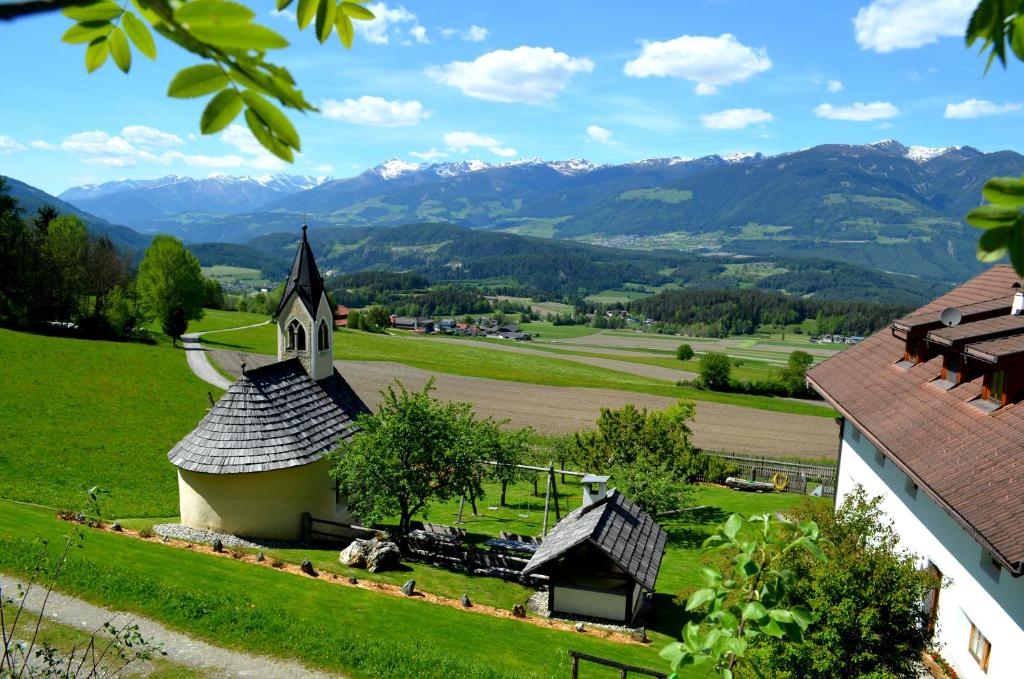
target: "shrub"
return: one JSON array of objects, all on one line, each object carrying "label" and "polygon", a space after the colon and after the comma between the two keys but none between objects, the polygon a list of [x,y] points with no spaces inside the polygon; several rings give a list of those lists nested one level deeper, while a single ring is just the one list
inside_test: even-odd
[{"label": "shrub", "polygon": [[682,344],[678,346],[676,353],[676,358],[681,361],[685,361],[690,360],[694,357],[694,351],[689,344]]},{"label": "shrub", "polygon": [[715,352],[706,352],[699,361],[699,372],[701,380],[710,390],[725,390],[729,388],[732,365],[732,361],[726,354]]}]

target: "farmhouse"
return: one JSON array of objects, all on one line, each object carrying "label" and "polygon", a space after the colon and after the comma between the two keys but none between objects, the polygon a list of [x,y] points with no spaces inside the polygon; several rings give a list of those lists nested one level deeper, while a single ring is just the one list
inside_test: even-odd
[{"label": "farmhouse", "polygon": [[548,608],[552,613],[567,614],[631,624],[640,612],[645,591],[653,593],[668,536],[653,519],[617,490],[606,491],[607,477],[587,476],[580,481],[584,486],[584,504],[556,524],[523,570],[523,574],[540,573],[550,577]]},{"label": "farmhouse", "polygon": [[859,484],[872,496],[880,496],[904,547],[919,556],[921,566],[941,576],[948,584],[932,593],[927,602],[936,641],[955,670],[965,679],[1017,679],[1024,664],[1024,505],[1020,498],[1024,467],[1024,303],[1020,280],[1010,266],[997,266],[808,371],[808,382],[843,415],[837,495],[839,501]]},{"label": "farmhouse", "polygon": [[335,306],[334,317],[334,323],[335,327],[347,327],[350,310],[347,306],[339,304]]},{"label": "farmhouse", "polygon": [[277,313],[278,362],[254,370],[244,371],[191,433],[181,440],[167,456],[177,468],[181,522],[191,527],[244,536],[287,539],[298,538],[302,513],[340,522],[350,522],[345,506],[337,495],[325,455],[358,430],[354,420],[368,409],[334,367],[332,349],[332,311],[303,226],[303,234]]}]

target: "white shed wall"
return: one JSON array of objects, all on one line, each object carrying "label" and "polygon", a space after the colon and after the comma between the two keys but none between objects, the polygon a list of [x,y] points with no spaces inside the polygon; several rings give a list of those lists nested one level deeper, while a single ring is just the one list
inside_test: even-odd
[{"label": "white shed wall", "polygon": [[[940,592],[936,636],[943,655],[963,679],[1020,679],[1024,672],[1024,578],[1014,578],[1007,572],[992,572],[988,552],[921,489],[914,494],[908,484],[908,477],[890,460],[885,458],[851,422],[845,421],[837,488],[838,503],[860,483],[870,496],[884,496],[882,508],[892,520],[904,548],[917,555],[923,568],[929,561],[940,570],[949,584]],[[984,673],[967,649],[972,621],[991,643],[988,671]]]},{"label": "white shed wall", "polygon": [[555,584],[553,592],[554,596],[553,607],[555,611],[559,612],[618,621],[626,620],[626,596],[622,594],[605,593],[588,589],[581,589]]}]

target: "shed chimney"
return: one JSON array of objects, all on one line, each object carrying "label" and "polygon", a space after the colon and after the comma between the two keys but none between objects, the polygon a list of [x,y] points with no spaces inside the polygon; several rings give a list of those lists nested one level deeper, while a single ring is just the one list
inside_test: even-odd
[{"label": "shed chimney", "polygon": [[610,477],[597,475],[587,475],[582,478],[581,483],[583,487],[583,506],[585,507],[596,503],[604,499],[607,495],[607,483]]},{"label": "shed chimney", "polygon": [[1011,315],[1018,316],[1024,313],[1024,292],[1017,290],[1014,295],[1012,304]]}]

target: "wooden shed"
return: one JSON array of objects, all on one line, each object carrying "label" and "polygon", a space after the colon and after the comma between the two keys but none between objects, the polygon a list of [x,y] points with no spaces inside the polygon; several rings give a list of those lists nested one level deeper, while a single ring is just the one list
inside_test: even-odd
[{"label": "wooden shed", "polygon": [[590,492],[586,496],[584,506],[572,512],[555,526],[524,569],[523,574],[538,573],[550,576],[548,609],[554,614],[567,614],[631,624],[640,612],[644,592],[653,592],[667,540],[665,532],[650,516],[617,490],[613,489],[606,494]]}]

